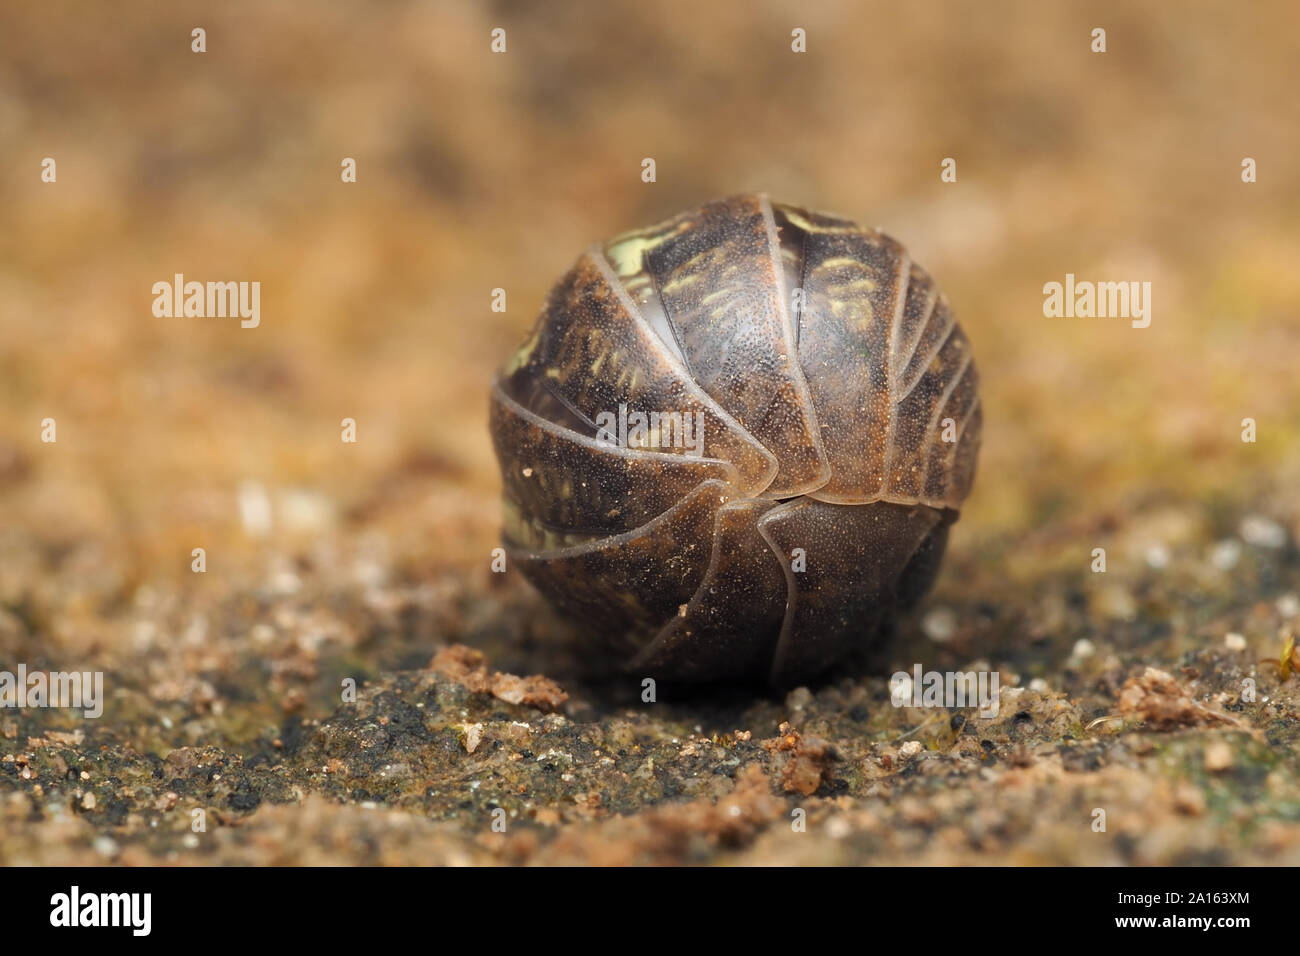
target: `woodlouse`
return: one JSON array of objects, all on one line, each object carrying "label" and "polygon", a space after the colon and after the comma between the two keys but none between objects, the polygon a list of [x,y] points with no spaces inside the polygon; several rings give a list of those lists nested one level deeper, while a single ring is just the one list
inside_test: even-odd
[{"label": "woodlouse", "polygon": [[724,199],[591,247],[554,287],[530,336],[493,381],[491,431],[504,482],[504,539],[509,559],[566,617],[603,638],[603,647],[632,672],[688,680],[768,680],[781,686],[813,677],[860,643],[870,641],[893,610],[918,601],[934,581],[952,523],[973,482],[982,423],[977,374],[968,341],[931,278],[890,237],[847,221],[750,194]]}]

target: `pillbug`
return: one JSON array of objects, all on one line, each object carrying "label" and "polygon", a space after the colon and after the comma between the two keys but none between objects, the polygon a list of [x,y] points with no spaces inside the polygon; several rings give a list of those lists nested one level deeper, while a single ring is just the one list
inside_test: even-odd
[{"label": "pillbug", "polygon": [[853,649],[872,643],[891,614],[918,601],[935,579],[951,526],[973,483],[982,423],[978,377],[968,341],[930,276],[890,237],[839,218],[747,194],[723,199],[591,247],[553,288],[530,335],[492,381],[489,424],[503,479],[504,543],[509,558],[564,617],[596,635],[617,664],[633,673],[696,681],[767,681],[782,687],[815,677]]}]

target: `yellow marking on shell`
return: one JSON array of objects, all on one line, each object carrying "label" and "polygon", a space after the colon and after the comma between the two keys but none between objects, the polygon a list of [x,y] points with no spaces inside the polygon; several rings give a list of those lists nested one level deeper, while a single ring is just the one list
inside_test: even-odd
[{"label": "yellow marking on shell", "polygon": [[782,211],[786,219],[806,232],[818,232],[821,230],[807,219],[796,209],[792,207],[783,207]]},{"label": "yellow marking on shell", "polygon": [[641,271],[644,252],[658,244],[653,238],[638,236],[630,236],[610,244],[607,248],[606,253],[617,274],[622,277],[635,275]]},{"label": "yellow marking on shell", "polygon": [[843,234],[862,231],[860,227],[855,226],[851,227],[838,225],[820,225],[812,222],[803,215],[801,210],[791,206],[781,205],[781,210],[786,219],[792,224],[808,233],[829,234]]},{"label": "yellow marking on shell", "polygon": [[826,288],[826,294],[831,297],[848,292],[872,292],[878,289],[878,283],[871,278],[864,277],[843,282],[829,285]]},{"label": "yellow marking on shell", "polygon": [[[692,271],[686,271],[662,285],[662,291],[669,293],[676,293],[701,281],[701,273]],[[692,265],[688,264],[686,268],[690,269]]]},{"label": "yellow marking on shell", "polygon": [[603,350],[598,353],[595,359],[590,365],[590,369],[593,376],[599,375],[600,370],[604,363],[609,353]]},{"label": "yellow marking on shell", "polygon": [[852,269],[862,269],[862,263],[853,257],[829,257],[818,264],[818,270],[826,270],[847,268]]},{"label": "yellow marking on shell", "polygon": [[526,365],[540,340],[540,327],[534,327],[529,337],[516,351],[507,362],[505,369],[505,377],[510,376]]},{"label": "yellow marking on shell", "polygon": [[708,293],[702,297],[701,303],[705,305],[709,305],[720,299],[727,303],[737,297],[737,290],[730,287],[723,286]]},{"label": "yellow marking on shell", "polygon": [[644,255],[680,233],[685,225],[660,224],[647,229],[628,232],[611,240],[606,244],[605,253],[620,278],[635,276],[643,271]]}]

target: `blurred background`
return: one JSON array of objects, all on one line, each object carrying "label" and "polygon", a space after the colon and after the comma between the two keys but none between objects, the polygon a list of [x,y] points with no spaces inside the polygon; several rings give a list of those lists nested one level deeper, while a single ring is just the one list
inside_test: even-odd
[{"label": "blurred background", "polygon": [[[237,488],[253,481],[307,524],[364,517],[418,541],[435,525],[445,559],[480,558],[496,537],[498,481],[484,427],[488,376],[530,327],[545,291],[589,242],[730,192],[755,190],[878,225],[901,239],[942,284],[973,341],[982,371],[987,424],[979,481],[956,539],[1030,529],[1058,515],[1123,507],[1155,495],[1240,495],[1300,456],[1300,189],[1300,127],[1294,85],[1295,6],[1186,3],[1162,10],[1125,4],[813,3],[446,3],[428,1],[310,5],[139,3],[130,11],[58,2],[6,9],[0,40],[0,208],[0,524],[75,543],[88,531],[109,533],[139,578],[185,572],[194,537],[243,548]],[[153,317],[151,285],[174,275],[262,282],[262,326],[244,331],[233,321]],[[1141,331],[1118,319],[1044,319],[1041,286],[1065,276],[1152,281],[1154,323]],[[57,419],[58,446],[39,443],[39,421]],[[358,420],[358,444],[339,442],[341,418]],[[1241,418],[1259,421],[1258,444],[1240,443]],[[507,29],[507,53],[490,53],[490,30]],[[942,158],[957,159],[958,182],[940,183]],[[1094,26],[1107,29],[1107,53],[1089,52]],[[357,159],[357,183],[340,183],[342,158]],[[658,182],[640,182],[641,158],[657,160]],[[1257,159],[1258,183],[1241,183],[1244,156]],[[193,27],[207,29],[207,53],[190,52]],[[57,159],[57,185],[40,181],[44,157]],[[807,30],[807,54],[791,52],[792,28]],[[494,287],[507,289],[508,311],[489,311]]]},{"label": "blurred background", "polygon": [[[448,3],[423,1],[310,5],[143,3],[121,10],[61,2],[8,8],[0,36],[0,208],[0,504],[4,525],[75,543],[89,530],[109,533],[140,578],[187,572],[190,539],[244,546],[237,489],[252,481],[303,523],[388,520],[414,544],[436,525],[443,558],[481,558],[496,536],[498,482],[484,426],[488,377],[529,328],[546,290],[589,242],[730,192],[754,190],[877,225],[901,239],[942,284],[973,341],[983,377],[987,427],[979,480],[957,539],[1031,529],[1057,516],[1122,508],[1157,495],[1236,495],[1294,465],[1300,452],[1300,189],[1300,128],[1294,85],[1295,6],[1184,3],[1161,10],[1125,4],[812,3]],[[262,282],[262,325],[251,331],[225,319],[155,319],[150,286],[174,275]],[[1153,282],[1154,323],[1142,331],[1119,319],[1044,319],[1042,285],[1065,276]],[[58,446],[39,443],[39,421],[57,419]],[[1256,446],[1239,441],[1241,418],[1260,422]],[[341,418],[358,420],[358,444],[339,442]],[[507,29],[507,53],[489,52],[490,30]],[[942,158],[957,159],[958,182],[940,183]],[[1107,29],[1107,53],[1089,52],[1094,26]],[[357,183],[340,183],[342,158],[357,159]],[[640,182],[641,158],[657,160],[658,182]],[[1240,181],[1244,156],[1258,161],[1258,183]],[[193,27],[207,29],[207,53],[190,52]],[[57,185],[40,181],[45,156],[57,159]],[[807,30],[807,54],[791,52],[792,28]],[[507,289],[508,311],[489,311],[494,287]]]},{"label": "blurred background", "polygon": [[[318,714],[338,706],[325,672],[375,674],[379,666],[422,666],[437,641],[527,635],[538,600],[518,582],[492,582],[487,553],[498,542],[500,485],[485,426],[489,377],[529,330],[547,290],[589,243],[733,192],[755,191],[878,226],[900,239],[947,293],[981,366],[985,424],[981,464],[934,600],[958,609],[951,663],[1052,633],[1054,644],[1015,666],[1045,674],[1081,635],[1107,635],[1141,656],[1154,638],[1242,629],[1262,654],[1295,606],[1283,601],[1300,526],[1300,138],[1295,3],[1132,3],[594,2],[139,2],[124,6],[53,1],[5,6],[0,36],[0,653],[35,664],[121,667],[113,686],[135,688],[147,751],[156,707],[179,701],[189,741],[251,739],[308,696]],[[1153,322],[1043,317],[1043,283],[1078,278],[1152,283]],[[152,285],[173,277],[261,282],[261,321],[154,317]],[[1170,571],[1157,602],[1085,570],[1097,545],[1111,547],[1111,571]],[[1232,572],[1243,543],[1292,556]],[[1068,617],[1082,590],[1100,622]],[[207,548],[207,574],[190,573],[194,547]],[[230,707],[224,726],[198,720],[218,704]],[[356,419],[357,444],[340,442],[342,419]],[[657,183],[641,182],[642,158],[656,159]],[[957,182],[940,182],[943,158],[957,160]],[[344,157],[356,159],[357,182],[339,181]],[[1257,161],[1258,183],[1242,183],[1243,158]],[[507,312],[491,312],[492,289],[507,290]],[[1107,52],[1091,53],[1093,28],[1106,29]],[[791,52],[792,29],[806,30],[807,53]],[[1219,596],[1212,613],[1195,603],[1203,587]],[[57,160],[57,183],[41,182],[44,158]],[[57,443],[40,441],[44,418],[57,421]],[[490,52],[495,27],[505,28],[507,53]],[[206,53],[191,52],[193,28],[206,29]],[[1246,417],[1257,421],[1258,442],[1240,441]]]}]

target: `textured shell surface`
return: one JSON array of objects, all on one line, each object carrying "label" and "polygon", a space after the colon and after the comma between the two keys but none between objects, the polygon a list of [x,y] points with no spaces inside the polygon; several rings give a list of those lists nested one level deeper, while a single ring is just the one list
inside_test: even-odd
[{"label": "textured shell surface", "polygon": [[764,680],[783,686],[814,677],[850,652],[874,641],[891,614],[918,601],[936,577],[950,528],[973,483],[982,422],[977,373],[968,341],[930,276],[892,238],[849,221],[751,195],[730,197],[591,247],[553,288],[529,337],[496,377],[491,391],[490,426],[504,484],[504,541],[509,558],[565,617],[599,637],[617,664],[636,673],[681,680]]}]

